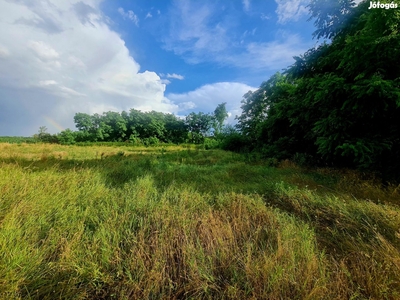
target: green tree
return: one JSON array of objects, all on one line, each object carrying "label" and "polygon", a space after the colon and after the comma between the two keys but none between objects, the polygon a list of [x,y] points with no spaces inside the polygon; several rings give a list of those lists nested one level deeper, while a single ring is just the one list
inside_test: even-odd
[{"label": "green tree", "polygon": [[175,115],[171,114],[165,114],[164,118],[165,124],[165,140],[166,142],[175,143],[184,143],[188,136],[188,129],[186,125],[184,120],[177,118]]},{"label": "green tree", "polygon": [[310,10],[311,15],[309,20],[315,19],[314,25],[318,28],[313,34],[314,37],[321,38],[325,38],[332,39],[337,35],[345,30],[348,25],[349,19],[354,10],[355,4],[355,0],[311,0],[308,6]]},{"label": "green tree", "polygon": [[214,129],[216,134],[220,133],[222,129],[224,121],[225,121],[228,116],[228,114],[226,108],[226,102],[219,104],[218,105],[214,111],[213,118],[214,116]]},{"label": "green tree", "polygon": [[122,117],[120,113],[111,111],[103,113],[102,117],[104,124],[108,126],[108,130],[107,134],[108,134],[107,140],[110,141],[124,141],[126,136],[127,128],[127,120]]},{"label": "green tree", "polygon": [[52,135],[46,131],[48,130],[46,126],[41,126],[39,129],[38,134],[35,134],[34,137],[42,142],[47,143],[58,143],[58,139],[56,135]]},{"label": "green tree", "polygon": [[77,141],[81,142],[86,141],[96,141],[96,130],[93,118],[89,114],[83,113],[76,113],[74,117],[74,120],[76,127],[80,133],[77,137]]},{"label": "green tree", "polygon": [[191,112],[186,118],[186,124],[193,143],[200,143],[204,142],[204,138],[208,135],[211,128],[212,128],[212,124],[213,118],[210,114],[206,114],[202,112],[197,113]]},{"label": "green tree", "polygon": [[60,132],[57,136],[60,143],[66,145],[70,145],[75,144],[76,140],[75,141],[76,136],[75,132],[74,132],[69,128],[65,130]]}]

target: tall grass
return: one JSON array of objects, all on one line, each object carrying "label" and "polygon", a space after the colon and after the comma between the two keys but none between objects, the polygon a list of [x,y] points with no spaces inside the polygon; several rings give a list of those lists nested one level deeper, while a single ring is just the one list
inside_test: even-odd
[{"label": "tall grass", "polygon": [[[99,146],[85,147],[50,145],[20,145],[0,144],[0,298],[8,299],[400,299],[400,215],[398,191],[395,186],[384,189],[353,174],[322,170],[302,170],[293,165],[283,165],[279,168],[268,167],[259,162],[249,165],[243,156],[218,150],[208,151],[186,148],[156,148],[149,151],[137,147],[136,152],[121,148]],[[370,194],[362,193],[360,187],[370,190]]]},{"label": "tall grass", "polygon": [[0,136],[0,143],[19,143],[17,144],[24,143],[28,143],[32,144],[40,142],[35,138],[33,137],[29,137],[11,136]]}]

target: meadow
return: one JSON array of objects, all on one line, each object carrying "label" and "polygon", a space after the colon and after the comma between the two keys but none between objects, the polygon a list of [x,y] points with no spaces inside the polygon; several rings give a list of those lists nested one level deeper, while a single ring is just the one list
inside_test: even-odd
[{"label": "meadow", "polygon": [[218,150],[205,150],[195,145],[147,147],[109,146],[65,146],[49,144],[0,143],[0,299],[400,299],[400,185],[381,186],[379,180],[370,175],[344,170],[302,168],[289,161],[263,161],[250,156]]}]

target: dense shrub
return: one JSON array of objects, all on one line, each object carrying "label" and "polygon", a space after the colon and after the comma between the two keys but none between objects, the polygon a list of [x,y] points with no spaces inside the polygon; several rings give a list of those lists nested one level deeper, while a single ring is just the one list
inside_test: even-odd
[{"label": "dense shrub", "polygon": [[204,148],[207,150],[220,148],[220,141],[219,141],[214,138],[205,138],[204,143]]}]

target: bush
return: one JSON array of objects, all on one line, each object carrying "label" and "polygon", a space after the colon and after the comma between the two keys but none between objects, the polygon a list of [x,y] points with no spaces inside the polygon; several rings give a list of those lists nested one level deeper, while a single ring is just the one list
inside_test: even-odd
[{"label": "bush", "polygon": [[16,143],[18,144],[23,143],[27,143],[31,144],[36,143],[39,141],[33,137],[28,137],[10,136],[3,136],[1,137],[0,138],[0,143]]},{"label": "bush", "polygon": [[48,133],[42,133],[38,134],[35,134],[34,137],[36,139],[40,141],[40,142],[47,143],[59,143],[59,141],[57,135],[52,135]]},{"label": "bush", "polygon": [[247,152],[250,150],[249,147],[249,142],[247,138],[241,134],[237,132],[234,132],[224,136],[221,143],[221,148],[224,150],[239,152]]},{"label": "bush", "polygon": [[207,150],[220,148],[220,142],[218,140],[210,138],[206,138],[204,142],[204,148]]},{"label": "bush", "polygon": [[143,144],[146,146],[152,146],[159,145],[160,142],[158,138],[154,137],[150,137],[148,138],[144,138],[143,140]]},{"label": "bush", "polygon": [[57,135],[59,143],[65,145],[71,145],[76,143],[75,136],[77,135],[72,130],[68,129],[65,130],[61,132]]}]

